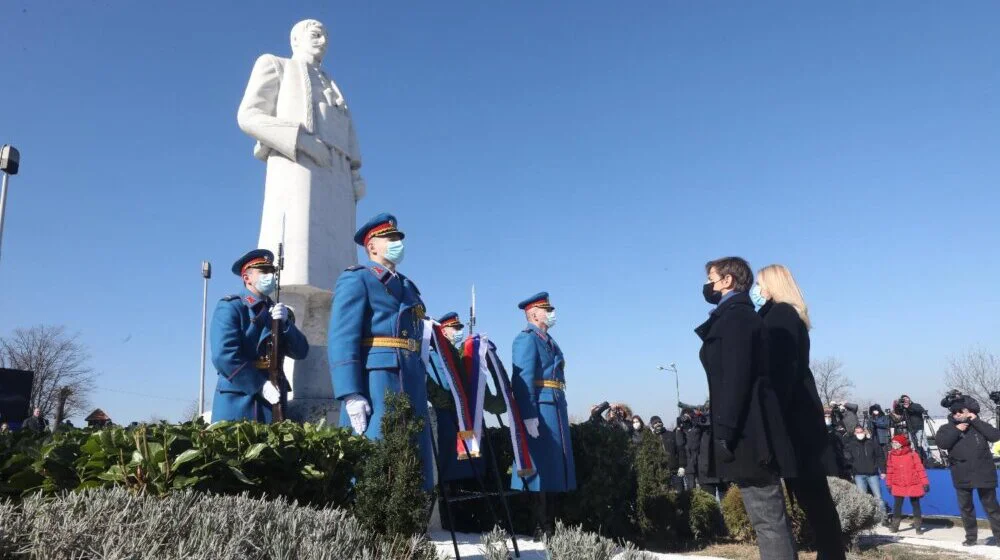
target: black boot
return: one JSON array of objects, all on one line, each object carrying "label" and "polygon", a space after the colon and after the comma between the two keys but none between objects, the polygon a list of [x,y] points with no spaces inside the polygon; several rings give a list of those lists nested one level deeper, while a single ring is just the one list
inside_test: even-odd
[{"label": "black boot", "polygon": [[895,517],[890,521],[889,528],[890,533],[897,533],[899,529],[900,521],[900,517]]},{"label": "black boot", "polygon": [[914,517],[913,527],[917,535],[921,535],[925,532],[922,527],[922,517]]}]

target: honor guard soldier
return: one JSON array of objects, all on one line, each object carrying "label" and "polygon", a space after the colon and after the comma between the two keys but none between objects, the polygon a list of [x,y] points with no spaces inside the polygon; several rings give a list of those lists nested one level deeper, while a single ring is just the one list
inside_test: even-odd
[{"label": "honor guard soldier", "polygon": [[227,296],[218,303],[213,314],[211,330],[212,360],[218,372],[217,385],[212,404],[212,421],[231,420],[252,420],[270,422],[271,404],[262,394],[268,378],[266,366],[266,346],[271,334],[272,320],[279,320],[283,326],[280,339],[282,354],[297,360],[305,358],[309,348],[307,340],[294,324],[294,317],[289,308],[283,304],[273,302],[270,298],[276,287],[274,256],[270,250],[258,249],[249,252],[234,263],[232,272],[243,279],[244,289],[240,294]]},{"label": "honor guard soldier", "polygon": [[[456,411],[450,386],[446,379],[440,379],[429,370],[427,383],[429,400],[436,413],[438,462],[440,466],[441,478],[444,482],[473,478],[477,472],[482,475],[486,472],[482,458],[467,458],[459,459],[455,447],[451,443],[456,441],[457,431]],[[465,338],[464,325],[456,312],[450,312],[437,319],[444,335],[452,345],[448,350],[453,357],[455,363],[462,372],[466,366],[462,349]],[[484,411],[496,414],[502,414],[507,412],[503,397],[495,394],[487,383],[483,406]]]},{"label": "honor guard soldier", "polygon": [[528,325],[513,341],[513,374],[511,380],[513,393],[529,436],[528,447],[536,473],[524,478],[513,476],[511,483],[512,489],[536,492],[533,510],[536,527],[549,536],[554,530],[554,493],[573,491],[577,487],[565,391],[564,357],[561,350],[549,333],[556,321],[555,308],[551,305],[548,292],[541,292],[519,303],[518,307],[525,312]]},{"label": "honor guard soldier", "polygon": [[433,460],[427,401],[426,372],[420,357],[425,310],[418,288],[396,269],[404,257],[404,233],[399,230],[395,216],[383,213],[371,219],[356,232],[354,239],[366,252],[370,260],[365,266],[352,266],[340,275],[335,288],[329,328],[328,352],[335,397],[341,401],[341,426],[348,426],[372,439],[380,438],[387,390],[407,393],[415,415],[424,420],[424,429],[418,441],[421,454],[425,489],[433,488]]}]

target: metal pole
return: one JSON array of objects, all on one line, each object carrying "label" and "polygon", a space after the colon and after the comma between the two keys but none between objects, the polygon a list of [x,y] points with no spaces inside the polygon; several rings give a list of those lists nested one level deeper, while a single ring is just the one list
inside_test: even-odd
[{"label": "metal pole", "polygon": [[205,414],[205,374],[206,368],[207,312],[208,282],[211,276],[211,264],[207,261],[202,261],[202,275],[204,280],[203,289],[203,309],[201,339],[200,384],[199,393],[199,417]]},{"label": "metal pole", "polygon": [[3,229],[8,185],[9,177],[8,173],[0,172],[2,176],[2,182],[0,182],[0,249],[2,249],[2,245]]},{"label": "metal pole", "polygon": [[678,418],[681,414],[681,408],[679,404],[681,402],[679,390],[679,373],[674,365],[673,370],[675,374],[675,384],[676,394],[678,406]]}]

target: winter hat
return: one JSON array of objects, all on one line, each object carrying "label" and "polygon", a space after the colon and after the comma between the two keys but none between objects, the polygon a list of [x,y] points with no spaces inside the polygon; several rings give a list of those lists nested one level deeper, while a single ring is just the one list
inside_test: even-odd
[{"label": "winter hat", "polygon": [[662,421],[660,417],[658,416],[652,416],[650,419],[650,424],[654,424],[658,422],[662,424]]},{"label": "winter hat", "polygon": [[892,438],[892,442],[897,443],[904,447],[909,447],[909,442],[907,436],[904,434],[898,434]]}]

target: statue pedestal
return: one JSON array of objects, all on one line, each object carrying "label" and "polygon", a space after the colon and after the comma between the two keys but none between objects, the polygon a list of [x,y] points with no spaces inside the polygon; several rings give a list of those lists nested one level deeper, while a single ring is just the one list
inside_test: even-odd
[{"label": "statue pedestal", "polygon": [[331,291],[305,285],[281,286],[280,301],[294,309],[296,325],[309,342],[309,352],[305,360],[285,359],[284,370],[292,387],[288,403],[287,417],[293,421],[314,423],[324,420],[329,425],[335,426],[339,424],[340,402],[334,399],[327,351],[329,319],[333,295]]}]

